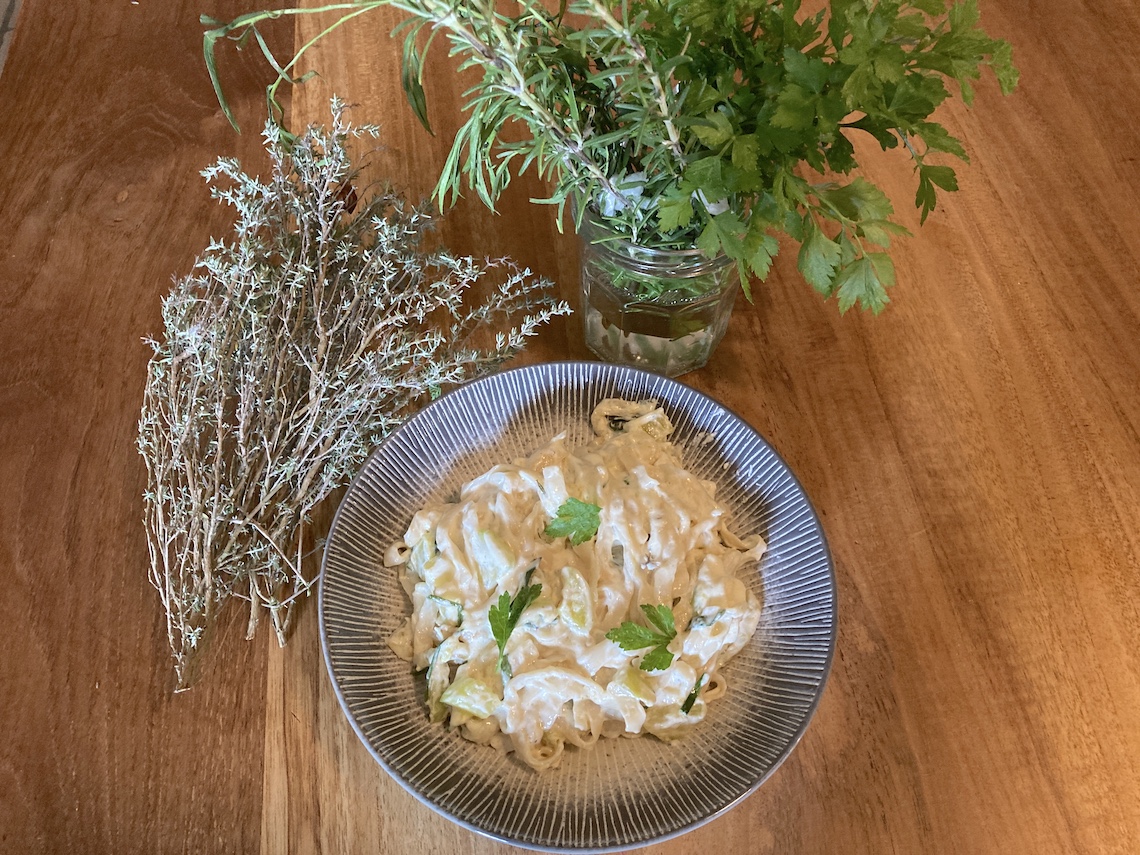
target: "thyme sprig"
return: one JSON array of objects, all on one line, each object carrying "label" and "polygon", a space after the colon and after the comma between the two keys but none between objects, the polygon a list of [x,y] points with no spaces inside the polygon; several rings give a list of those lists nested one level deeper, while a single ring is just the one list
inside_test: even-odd
[{"label": "thyme sprig", "polygon": [[350,128],[341,105],[334,101],[331,131],[314,128],[287,142],[272,121],[264,131],[273,174],[264,182],[243,172],[238,161],[223,159],[204,172],[214,196],[237,210],[233,238],[211,243],[190,275],[177,280],[163,303],[163,334],[152,341],[137,444],[148,470],[144,517],[150,556],[150,576],[164,606],[178,689],[190,684],[194,659],[222,607],[231,597],[248,601],[250,637],[266,613],[281,644],[285,642],[294,603],[310,591],[316,579],[303,566],[314,508],[353,476],[377,442],[441,389],[491,371],[523,347],[526,338],[568,307],[550,296],[548,283],[504,260],[489,262],[426,250],[423,238],[431,220],[386,188],[357,203],[348,140],[375,135],[374,128]]}]

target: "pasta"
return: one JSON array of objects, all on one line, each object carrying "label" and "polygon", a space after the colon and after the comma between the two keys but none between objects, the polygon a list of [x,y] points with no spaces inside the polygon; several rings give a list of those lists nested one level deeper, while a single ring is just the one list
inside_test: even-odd
[{"label": "pasta", "polygon": [[558,765],[567,744],[588,748],[602,738],[648,734],[672,741],[704,719],[709,704],[728,689],[721,667],[747,644],[759,623],[760,603],[739,577],[741,569],[758,561],[766,547],[758,536],[742,540],[729,530],[713,484],[687,473],[669,439],[673,426],[657,403],[608,399],[597,406],[590,419],[596,438],[585,446],[570,448],[563,433],[525,459],[495,467],[464,485],[456,502],[426,506],[415,514],[402,540],[389,547],[384,563],[397,567],[412,604],[411,616],[389,640],[390,647],[417,670],[427,670],[427,703],[432,721],[446,722],[472,741],[512,752],[536,770]]}]

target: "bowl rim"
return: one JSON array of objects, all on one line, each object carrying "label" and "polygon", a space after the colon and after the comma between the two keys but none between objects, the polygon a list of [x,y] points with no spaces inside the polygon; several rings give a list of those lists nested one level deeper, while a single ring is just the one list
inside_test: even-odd
[{"label": "bowl rim", "polygon": [[[814,718],[827,686],[833,665],[838,639],[838,588],[834,561],[822,522],[800,479],[770,442],[746,420],[728,406],[704,392],[678,380],[639,368],[585,360],[557,360],[509,368],[460,384],[429,403],[403,422],[377,444],[363,461],[340,500],[326,536],[322,554],[317,595],[320,641],[327,674],[340,708],[360,741],[385,772],[418,801],[456,824],[485,838],[532,851],[573,855],[597,855],[625,852],[675,839],[720,818],[754,794],[783,764],[800,742]],[[744,791],[720,808],[681,827],[636,843],[597,847],[556,847],[544,846],[490,831],[458,816],[429,799],[386,762],[366,735],[337,679],[330,646],[325,604],[325,582],[329,551],[342,513],[359,481],[359,476],[391,440],[422,414],[436,408],[448,397],[463,390],[499,382],[504,375],[533,372],[552,368],[595,370],[608,369],[634,376],[642,376],[667,385],[675,384],[704,399],[747,427],[777,460],[803,498],[812,523],[818,532],[831,595],[827,649],[814,695],[793,735],[766,771]]]}]

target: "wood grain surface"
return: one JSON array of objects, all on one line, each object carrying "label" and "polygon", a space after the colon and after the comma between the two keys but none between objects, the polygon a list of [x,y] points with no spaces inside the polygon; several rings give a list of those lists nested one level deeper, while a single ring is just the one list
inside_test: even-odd
[{"label": "wood grain surface", "polygon": [[[915,176],[897,157],[867,150],[867,175],[886,189],[917,236],[896,245],[899,284],[882,316],[840,315],[797,277],[790,245],[751,306],[740,300],[725,341],[707,368],[684,378],[746,417],[789,461],[820,513],[836,561],[841,623],[834,669],[816,717],[794,754],[758,792],[716,822],[646,851],[659,855],[708,853],[1099,854],[1140,852],[1140,206],[1140,7],[1129,0],[1088,3],[983,1],[986,28],[1013,41],[1023,86],[1009,99],[982,84],[974,110],[948,104],[940,118],[964,140],[973,162],[922,229],[910,208]],[[514,851],[451,824],[408,795],[375,764],[341,715],[321,661],[314,601],[301,610],[292,642],[282,651],[266,633],[246,644],[235,614],[193,691],[173,696],[160,605],[148,582],[140,496],[145,474],[133,447],[147,351],[139,339],[159,329],[159,302],[168,285],[229,222],[196,173],[221,153],[258,163],[264,70],[250,54],[224,53],[223,70],[246,132],[235,136],[217,110],[201,61],[198,13],[228,18],[254,6],[241,0],[67,3],[25,0],[0,83],[0,777],[0,852],[500,853]],[[310,57],[323,76],[293,93],[292,122],[324,121],[331,90],[384,130],[376,170],[417,196],[429,192],[455,128],[462,84],[441,50],[428,63],[427,87],[435,138],[417,126],[398,86],[398,44],[387,35],[399,18],[380,14],[345,27]],[[447,215],[440,237],[458,251],[516,257],[576,299],[576,242],[526,198],[542,189],[522,181],[493,215],[466,201]],[[530,360],[585,356],[573,319],[552,328],[525,356]],[[275,33],[285,53],[294,34],[289,24]]]},{"label": "wood grain surface", "polygon": [[[174,275],[186,273],[211,236],[228,230],[231,216],[210,198],[199,171],[223,154],[255,159],[263,151],[256,133],[235,136],[219,110],[203,68],[197,2],[71,3],[25,0],[0,84],[0,506],[0,847],[4,852],[79,853],[251,852],[260,845],[267,661],[264,644],[244,644],[237,620],[217,652],[218,669],[195,691],[174,696],[161,610],[147,579],[140,498],[146,475],[134,447],[148,351],[141,337],[160,332],[159,304]],[[236,57],[227,66],[239,114],[256,129],[264,104],[259,64]],[[244,8],[239,0],[222,0],[214,14],[234,16]],[[279,33],[287,47],[293,32]]]}]

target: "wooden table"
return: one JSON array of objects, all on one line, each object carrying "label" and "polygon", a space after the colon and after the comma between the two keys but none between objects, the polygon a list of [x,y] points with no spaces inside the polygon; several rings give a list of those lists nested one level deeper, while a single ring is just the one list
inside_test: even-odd
[{"label": "wooden table", "polygon": [[[1140,200],[1140,6],[1127,0],[1094,4],[985,0],[982,13],[990,32],[1012,40],[1024,83],[1008,100],[985,82],[973,111],[949,105],[941,117],[965,141],[974,163],[960,173],[962,189],[895,253],[900,281],[883,316],[840,315],[799,280],[787,251],[752,305],[738,305],[726,340],[708,367],[684,379],[744,415],[786,457],[820,512],[836,562],[840,600],[839,640],[833,672],[815,719],[797,750],[761,790],[716,822],[648,851],[656,853],[1134,853],[1140,850]],[[159,600],[149,584],[141,516],[142,463],[133,449],[149,335],[159,331],[159,298],[228,221],[196,173],[222,153],[259,165],[264,67],[251,55],[224,54],[224,74],[247,133],[236,137],[220,116],[201,62],[199,12],[227,19],[253,6],[246,0],[70,3],[25,0],[0,86],[0,849],[21,853],[308,852],[485,853],[508,850],[441,819],[402,790],[370,759],[337,707],[319,652],[315,601],[302,610],[291,645],[280,651],[268,632],[245,644],[238,614],[223,628],[198,687],[174,696]],[[439,56],[427,71],[436,138],[425,136],[401,100],[389,20],[360,20],[313,58],[330,85],[385,130],[382,170],[416,196],[430,188],[454,126],[459,83]],[[448,215],[443,237],[458,251],[511,255],[574,294],[576,247],[520,184],[496,217],[466,203]],[[896,158],[874,156],[866,172],[908,210],[914,176]],[[528,353],[529,360],[585,356],[573,322],[556,324]],[[327,88],[310,83],[292,101],[294,123],[325,117]],[[272,33],[284,51],[295,36],[289,23]]]}]

